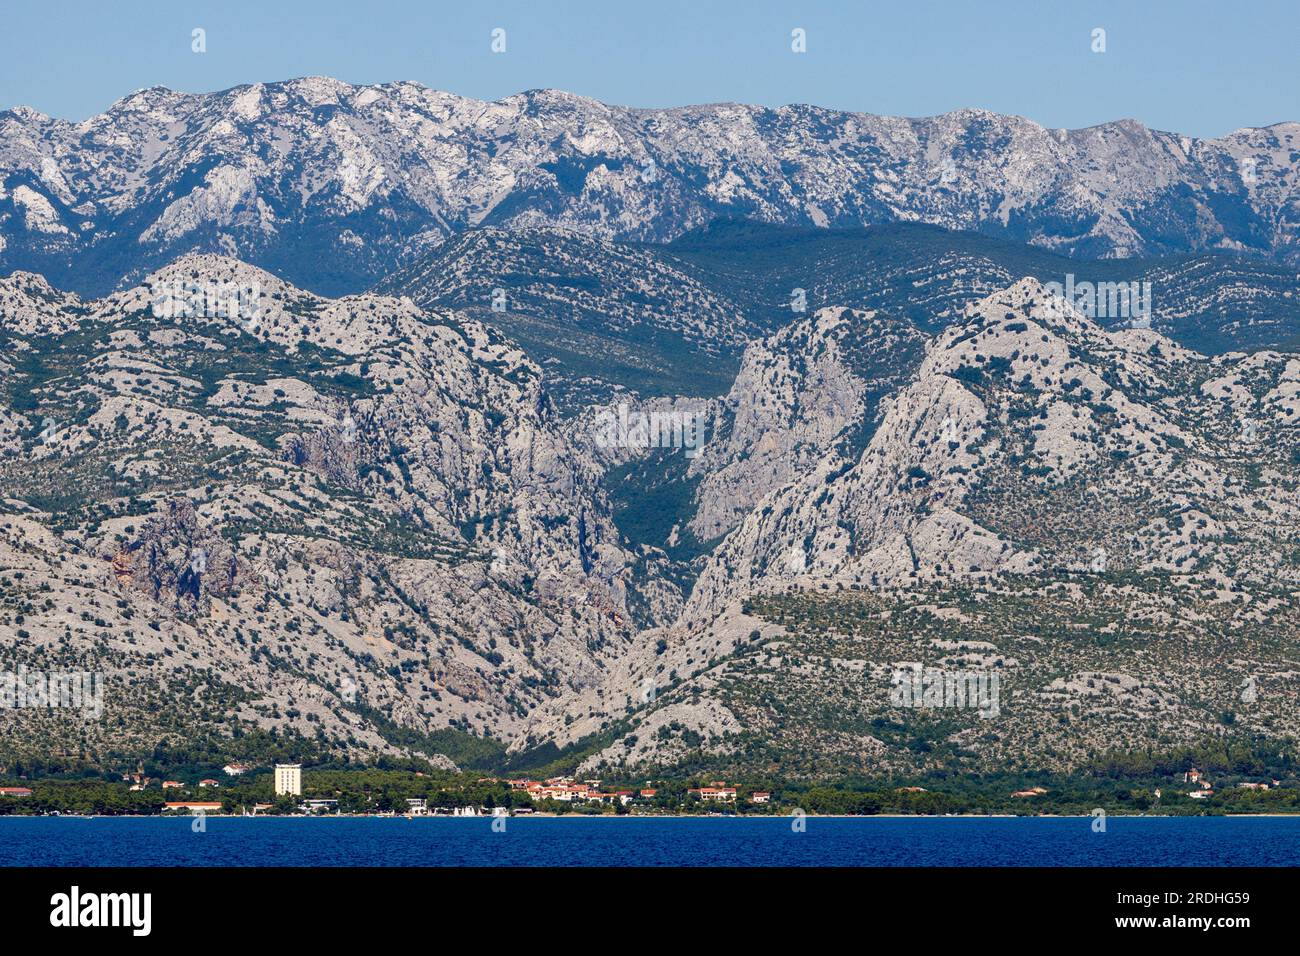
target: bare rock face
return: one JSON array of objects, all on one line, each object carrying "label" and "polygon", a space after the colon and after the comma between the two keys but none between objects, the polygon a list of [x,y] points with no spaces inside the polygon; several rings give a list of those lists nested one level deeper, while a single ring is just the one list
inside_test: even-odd
[{"label": "bare rock face", "polygon": [[[965,322],[947,331],[932,345],[913,382],[892,397],[871,442],[857,460],[826,457],[810,475],[774,494],[729,538],[697,586],[687,610],[707,613],[724,605],[736,587],[779,586],[809,574],[847,585],[896,586],[933,579],[1028,571],[1046,566],[1087,565],[1079,537],[1029,534],[1028,518],[1013,518],[1016,498],[1026,508],[1084,482],[1096,498],[1128,494],[1139,479],[1156,509],[1206,508],[1232,485],[1221,464],[1234,455],[1221,425],[1205,434],[1207,411],[1189,408],[1170,398],[1211,363],[1147,331],[1105,332],[1029,279],[972,307]],[[1110,540],[1110,559],[1145,565],[1165,563],[1176,549],[1159,526],[1133,523],[1125,540]]]},{"label": "bare rock face", "polygon": [[120,584],[129,584],[163,606],[192,611],[209,604],[212,597],[228,597],[236,584],[241,569],[232,550],[213,529],[201,526],[193,505],[186,499],[172,499],[163,503],[160,514],[147,522],[139,537],[131,541],[111,558],[114,575]]},{"label": "bare rock face", "polygon": [[777,334],[748,348],[735,383],[723,404],[730,424],[723,435],[706,445],[692,465],[692,473],[701,476],[691,528],[701,540],[712,540],[731,530],[764,496],[813,470],[829,448],[852,450],[867,441],[881,414],[880,401],[907,380],[920,358],[925,337],[910,324],[855,310],[829,308],[795,322]]}]

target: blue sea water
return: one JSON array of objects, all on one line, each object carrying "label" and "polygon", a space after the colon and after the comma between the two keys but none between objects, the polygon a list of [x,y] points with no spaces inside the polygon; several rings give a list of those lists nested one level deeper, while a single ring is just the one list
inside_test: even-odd
[{"label": "blue sea water", "polygon": [[194,832],[189,818],[0,818],[0,866],[502,866],[739,866],[762,865],[807,866],[1300,866],[1300,818],[1109,818],[1105,833],[1093,832],[1091,818],[807,818],[805,832],[793,832],[790,818],[510,818],[504,832],[494,832],[488,818],[207,818],[205,832]]}]

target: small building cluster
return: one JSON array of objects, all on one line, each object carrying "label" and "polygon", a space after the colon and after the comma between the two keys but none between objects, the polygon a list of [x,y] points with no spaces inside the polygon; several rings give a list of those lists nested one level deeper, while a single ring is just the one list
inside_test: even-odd
[{"label": "small building cluster", "polygon": [[1213,796],[1214,791],[1211,783],[1203,775],[1197,768],[1192,768],[1184,774],[1184,782],[1198,785],[1198,789],[1188,792],[1187,796],[1193,799],[1206,799]]},{"label": "small building cluster", "polygon": [[[1189,791],[1186,795],[1192,799],[1204,800],[1213,796],[1214,788],[1212,784],[1199,769],[1193,767],[1184,773],[1183,782],[1196,785],[1196,789]],[[1265,782],[1257,782],[1243,781],[1236,784],[1239,789],[1257,790],[1266,791],[1280,786],[1280,781],[1275,779]]]},{"label": "small building cluster", "polygon": [[[534,801],[551,800],[570,803],[577,802],[612,804],[616,802],[625,806],[636,798],[631,790],[601,792],[599,779],[578,782],[569,777],[554,777],[544,782],[523,779],[506,781],[512,790],[523,791]],[[640,795],[643,799],[648,792],[652,797],[655,792],[642,790]]]},{"label": "small building cluster", "polygon": [[688,794],[693,794],[703,801],[714,802],[734,803],[736,799],[736,788],[726,786],[725,781],[714,781],[708,786],[688,789]]},{"label": "small building cluster", "polygon": [[[657,788],[648,786],[638,790],[602,790],[600,779],[578,781],[570,777],[555,777],[544,781],[517,779],[506,781],[512,790],[524,792],[535,802],[550,800],[568,803],[607,804],[626,805],[655,800],[661,791]],[[688,789],[687,793],[703,801],[713,803],[736,803],[738,790],[724,781],[713,781],[709,785]],[[748,799],[752,804],[768,804],[772,796],[770,791],[754,791]]]}]

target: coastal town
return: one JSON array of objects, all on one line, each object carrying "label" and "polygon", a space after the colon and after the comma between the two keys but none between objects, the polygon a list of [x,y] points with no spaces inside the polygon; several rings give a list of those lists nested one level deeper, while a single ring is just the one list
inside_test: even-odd
[{"label": "coastal town", "polygon": [[[773,797],[770,790],[739,788],[719,779],[683,788],[650,780],[637,789],[603,788],[600,778],[579,780],[571,776],[556,776],[543,780],[476,777],[454,789],[439,785],[436,795],[396,797],[386,792],[364,792],[362,807],[339,786],[326,794],[318,787],[305,789],[302,764],[274,764],[270,770],[232,761],[221,768],[222,777],[203,777],[194,782],[149,775],[142,766],[118,775],[128,794],[153,795],[153,800],[139,803],[161,813],[233,814],[243,816],[299,814],[315,815],[462,816],[585,813],[664,813],[687,805],[707,814],[735,808],[738,802],[753,809],[767,806]],[[0,786],[0,814],[25,812],[23,804],[36,794],[31,786]],[[468,801],[458,794],[469,783],[484,795],[480,801]],[[411,771],[408,781],[418,787],[427,779],[433,786],[433,778],[425,771]],[[245,778],[258,779],[262,780],[251,787],[242,786]],[[269,775],[271,788],[264,787]]]},{"label": "coastal town", "polygon": [[[504,781],[513,793],[528,797],[528,803],[504,806],[431,806],[428,798],[406,797],[403,806],[374,811],[377,815],[434,816],[464,816],[499,815],[504,812],[514,815],[530,815],[549,801],[565,804],[581,803],[590,807],[648,805],[659,795],[659,789],[601,791],[598,778],[580,782],[571,777],[555,777],[545,781],[511,780]],[[275,766],[275,796],[280,797],[299,797],[303,796],[301,766],[296,764]],[[712,786],[687,789],[688,793],[701,801],[716,803],[735,803],[737,790],[717,780]],[[163,812],[190,812],[221,813],[225,806],[221,800],[170,800],[163,803]],[[341,813],[338,798],[312,796],[303,798],[295,809],[304,814]],[[277,808],[275,803],[255,803],[240,809],[247,815],[265,814]],[[755,806],[768,803],[772,794],[766,791],[753,791],[748,798]],[[198,782],[199,789],[220,788],[219,781],[208,779]],[[252,769],[233,764],[225,772],[239,775]],[[161,781],[163,789],[183,786],[175,781]],[[479,783],[501,783],[495,778],[480,778]],[[131,788],[141,785],[136,781]]]},{"label": "coastal town", "polygon": [[1109,812],[1154,815],[1198,815],[1208,813],[1300,812],[1300,780],[1232,774],[1211,776],[1194,765],[1148,786],[1115,791],[1111,797],[1077,792],[1078,780],[1045,780],[1048,785],[989,787],[977,793],[956,793],[915,784],[892,785],[866,790],[841,790],[798,784],[775,787],[712,778],[616,781],[560,775],[540,779],[451,773],[437,770],[306,769],[299,763],[275,763],[268,767],[232,761],[212,775],[152,775],[141,764],[103,779],[14,781],[0,787],[0,814],[43,815],[77,814],[275,816],[295,815],[436,817],[602,815],[715,816],[813,814],[858,815],[1070,815],[1104,807]]}]

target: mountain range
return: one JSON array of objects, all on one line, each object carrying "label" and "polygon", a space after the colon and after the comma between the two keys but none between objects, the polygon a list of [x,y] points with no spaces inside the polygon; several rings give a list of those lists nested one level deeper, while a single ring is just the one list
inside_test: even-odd
[{"label": "mountain range", "polygon": [[1148,129],[1130,119],[1082,130],[1049,130],[1022,118],[969,109],[926,119],[891,118],[797,105],[775,109],[725,104],[654,110],[616,107],[556,90],[534,90],[489,103],[406,83],[354,86],[322,76],[196,95],[155,88],[138,91],[83,122],[68,122],[19,107],[0,113],[0,273],[21,269],[45,274],[55,285],[98,297],[190,251],[232,255],[326,296],[359,292],[392,272],[420,249],[474,227],[561,226],[606,238],[666,242],[722,216],[821,228],[918,221],[1095,259],[1225,250],[1294,263],[1300,252],[1300,125],[1290,121],[1209,141]]},{"label": "mountain range", "polygon": [[[919,328],[934,332],[958,318],[966,305],[1029,275],[1069,290],[1087,284],[1111,292],[1098,296],[1092,318],[1109,328],[1149,324],[1184,345],[1210,354],[1261,348],[1294,348],[1300,341],[1300,272],[1282,263],[1234,254],[1204,253],[1158,258],[1079,260],[1020,244],[913,222],[847,230],[784,226],[719,218],[666,244],[625,243],[554,228],[472,229],[422,255],[381,282],[375,291],[410,298],[419,305],[465,311],[503,332],[549,366],[557,399],[566,406],[605,399],[612,390],[627,389],[643,395],[720,395],[731,385],[745,344],[821,307],[839,306],[878,311],[908,319]],[[1136,290],[1128,310],[1115,292]]]},{"label": "mountain range", "polygon": [[[910,661],[1004,668],[1009,723],[985,747],[968,726],[945,726],[934,757],[1070,763],[1109,740],[1148,745],[1170,736],[1170,714],[1188,736],[1213,734],[1239,680],[1262,681],[1270,697],[1237,724],[1273,734],[1293,731],[1294,616],[1300,356],[1270,351],[1203,357],[1148,329],[1104,330],[1029,277],[972,305],[938,334],[876,312],[824,307],[746,345],[732,388],[716,399],[659,398],[642,407],[699,414],[708,436],[699,451],[602,442],[589,410],[567,418],[550,402],[545,372],[516,346],[475,319],[376,294],[325,300],[236,260],[192,255],[103,300],[83,301],[25,273],[3,281],[0,626],[13,634],[8,664],[107,670],[112,724],[96,727],[55,711],[47,734],[10,736],[12,750],[74,745],[89,753],[127,753],[175,735],[221,739],[269,729],[350,753],[418,752],[443,761],[474,752],[470,741],[495,740],[503,759],[572,752],[588,767],[705,759],[750,767],[774,762],[801,773],[916,764],[902,738],[930,732],[887,717],[883,671]],[[1025,731],[1088,700],[1097,680],[1145,707],[1092,710],[1066,737]],[[257,309],[230,316],[173,298],[192,286],[256,289]],[[832,692],[847,699],[806,726],[788,721]],[[827,743],[809,760],[807,735],[821,720]]]},{"label": "mountain range", "polygon": [[[268,737],[349,759],[418,755],[444,767],[832,776],[1000,768],[1068,770],[1117,749],[1163,749],[1243,734],[1282,741],[1298,734],[1300,335],[1296,123],[1200,142],[1122,122],[1071,133],[977,110],[907,121],[803,107],[626,110],[547,90],[485,104],[404,83],[365,87],[312,78],[201,95],[143,90],[80,125],[17,109],[0,115],[0,347],[0,652],[5,669],[103,671],[109,692],[102,722],[51,709],[0,725],[0,755],[31,763],[70,753],[95,766],[202,743],[208,756],[239,757]],[[899,708],[890,695],[900,671],[996,674],[999,711]],[[1105,287],[1145,293],[1117,300],[1076,294]]]}]

